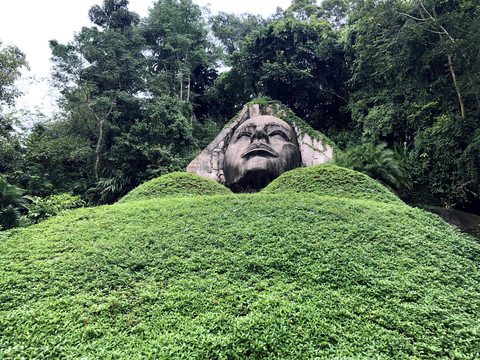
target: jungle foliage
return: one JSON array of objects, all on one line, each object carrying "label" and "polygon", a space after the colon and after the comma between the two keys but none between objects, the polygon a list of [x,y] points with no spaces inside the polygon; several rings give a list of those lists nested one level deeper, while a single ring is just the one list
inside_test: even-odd
[{"label": "jungle foliage", "polygon": [[[257,97],[269,97],[285,104],[313,128],[323,133],[355,159],[341,164],[372,175],[390,187],[405,201],[472,210],[480,204],[480,22],[480,3],[475,0],[384,0],[325,0],[319,4],[314,0],[293,0],[291,6],[265,19],[258,15],[208,14],[190,0],[159,0],[154,2],[147,17],[143,18],[128,10],[128,0],[105,0],[103,4],[92,7],[89,12],[91,24],[80,29],[66,45],[52,39],[53,80],[61,93],[60,112],[49,119],[40,118],[29,131],[17,131],[23,116],[2,112],[0,116],[0,171],[12,185],[25,189],[28,194],[45,197],[54,194],[80,195],[88,204],[112,203],[143,182],[165,173],[182,169],[246,103]],[[18,94],[13,82],[26,64],[23,54],[15,47],[2,47],[0,51],[0,104],[12,104]],[[389,165],[378,159],[393,151]]]}]

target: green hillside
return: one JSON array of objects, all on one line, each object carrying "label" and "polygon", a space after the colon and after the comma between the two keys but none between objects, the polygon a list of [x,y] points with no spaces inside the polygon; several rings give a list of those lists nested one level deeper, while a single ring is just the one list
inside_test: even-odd
[{"label": "green hillside", "polygon": [[139,186],[120,199],[119,203],[150,199],[153,198],[170,197],[172,196],[179,197],[199,195],[220,195],[233,194],[229,189],[212,180],[204,178],[195,174],[183,172],[176,172],[153,179]]},{"label": "green hillside", "polygon": [[298,168],[283,174],[268,185],[262,192],[271,194],[288,192],[293,193],[312,193],[323,196],[331,196],[344,198],[370,200],[399,204],[403,202],[384,186],[364,174],[348,169],[329,164],[322,164],[317,166]]},{"label": "green hillside", "polygon": [[480,245],[471,238],[459,233],[435,215],[395,202],[353,199],[289,191],[272,193],[154,198],[100,207],[74,210],[29,228],[12,232],[0,239],[0,359],[247,359],[345,359],[436,359],[441,358],[480,359]]}]

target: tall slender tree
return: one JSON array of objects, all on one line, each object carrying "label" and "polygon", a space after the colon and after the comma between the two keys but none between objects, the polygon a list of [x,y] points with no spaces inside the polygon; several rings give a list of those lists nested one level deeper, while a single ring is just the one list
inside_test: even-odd
[{"label": "tall slender tree", "polygon": [[277,21],[247,37],[242,44],[241,50],[232,55],[232,71],[242,74],[250,89],[252,97],[264,95],[280,101],[292,108],[297,114],[316,128],[325,132],[334,131],[344,118],[340,109],[348,105],[348,94],[346,90],[347,71],[343,50],[339,41],[339,35],[326,20],[312,17],[307,21],[296,20],[295,12],[287,12],[283,20]]},{"label": "tall slender tree", "polygon": [[28,68],[28,64],[25,57],[25,54],[20,51],[16,46],[2,46],[2,42],[0,40],[0,107],[3,102],[3,104],[12,105],[16,97],[20,95],[19,89],[15,86],[15,82],[21,75],[21,68]]},{"label": "tall slender tree", "polygon": [[54,64],[53,77],[71,109],[75,103],[78,110],[84,108],[88,109],[90,116],[84,120],[91,137],[95,139],[95,175],[97,179],[106,174],[105,163],[116,129],[127,130],[139,115],[140,106],[137,94],[143,90],[145,66],[145,60],[142,54],[144,40],[134,32],[133,26],[139,22],[139,16],[128,11],[128,0],[105,0],[102,7],[97,5],[91,8],[89,13],[91,21],[99,27],[83,28],[81,32],[75,35],[74,41],[63,45],[54,40],[50,41]]},{"label": "tall slender tree", "polygon": [[149,51],[150,71],[149,89],[155,95],[168,94],[172,96],[178,96],[180,100],[188,102],[192,101],[192,91],[201,74],[212,70],[218,57],[218,53],[213,45],[207,40],[207,28],[200,7],[189,0],[158,0],[150,11],[142,26],[142,33],[146,40]]}]

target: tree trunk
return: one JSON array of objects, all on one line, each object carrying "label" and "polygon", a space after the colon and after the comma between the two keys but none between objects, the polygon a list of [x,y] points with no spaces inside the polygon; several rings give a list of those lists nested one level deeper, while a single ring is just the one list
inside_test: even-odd
[{"label": "tree trunk", "polygon": [[102,118],[99,122],[99,134],[96,146],[95,155],[96,155],[95,168],[95,172],[96,180],[100,179],[99,178],[100,158],[101,148],[103,136],[103,127],[104,119]]},{"label": "tree trunk", "polygon": [[103,127],[104,123],[108,118],[112,112],[115,106],[115,101],[112,100],[112,103],[109,110],[107,112],[104,117],[99,117],[97,113],[87,101],[86,104],[88,108],[97,121],[99,125],[98,132],[98,136],[95,151],[95,165],[94,170],[96,179],[98,180],[100,176],[100,169],[101,151],[103,136]]},{"label": "tree trunk", "polygon": [[180,100],[183,101],[183,75],[184,74],[180,73]]},{"label": "tree trunk", "polygon": [[[187,97],[186,101],[189,102],[190,100],[190,95],[191,77],[191,73],[189,69],[188,74],[188,82],[187,93]],[[185,62],[188,62],[188,51],[185,55]],[[189,68],[190,70],[190,67]]]},{"label": "tree trunk", "polygon": [[452,56],[451,55],[447,55],[450,71],[457,94],[458,99],[460,107],[462,119],[466,117],[464,104],[462,95],[459,88],[457,81],[455,72],[453,66],[452,60]]},{"label": "tree trunk", "polygon": [[180,96],[180,100],[183,101],[183,76],[182,65],[179,54],[177,52],[177,58],[178,66],[180,77],[180,87],[179,92]]},{"label": "tree trunk", "polygon": [[[435,25],[431,31],[438,34],[441,40],[444,34],[454,45],[456,43],[455,40],[443,26],[438,22],[436,13],[433,7],[433,15],[428,11],[422,1],[423,0],[417,0],[416,2],[420,6],[419,10],[420,18],[418,18],[408,14],[400,13],[417,21],[424,22],[431,20]],[[452,78],[457,95],[459,103],[462,118],[465,118],[466,116],[465,108],[463,99],[454,69],[452,59],[452,54],[447,55],[447,56],[450,73]],[[467,64],[464,65],[467,66]]]}]

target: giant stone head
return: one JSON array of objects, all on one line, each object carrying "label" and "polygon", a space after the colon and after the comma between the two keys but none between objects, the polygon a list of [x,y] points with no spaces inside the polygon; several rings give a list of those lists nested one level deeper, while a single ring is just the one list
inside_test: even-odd
[{"label": "giant stone head", "polygon": [[229,187],[234,191],[258,191],[286,171],[302,166],[311,166],[325,162],[331,159],[333,155],[333,149],[328,143],[323,135],[310,128],[304,123],[301,128],[295,121],[295,115],[289,110],[276,103],[265,106],[253,102],[246,105],[233,121],[219,133],[216,137],[187,167],[187,171],[212,179]]},{"label": "giant stone head", "polygon": [[234,190],[258,190],[264,187],[284,172],[301,166],[302,162],[296,133],[290,125],[281,119],[268,115],[261,115],[249,119],[237,127],[231,137],[224,155],[224,168],[225,184]]}]

